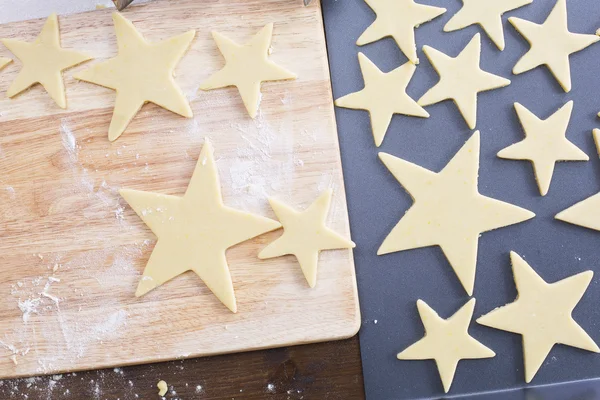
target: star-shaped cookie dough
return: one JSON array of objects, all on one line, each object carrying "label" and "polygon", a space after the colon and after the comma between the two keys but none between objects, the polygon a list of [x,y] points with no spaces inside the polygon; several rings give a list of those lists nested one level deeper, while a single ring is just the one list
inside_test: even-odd
[{"label": "star-shaped cookie dough", "polygon": [[[555,218],[562,221],[595,230],[600,231],[600,213],[597,211],[600,210],[600,193],[598,193],[580,202],[557,214]],[[600,129],[594,129],[593,134],[595,143],[600,155]]]},{"label": "star-shaped cookie dough", "polygon": [[445,392],[449,391],[454,378],[458,362],[464,359],[475,359],[490,358],[495,356],[494,352],[469,335],[468,331],[475,305],[475,299],[471,299],[452,316],[447,319],[443,319],[430,307],[422,300],[417,300],[417,306],[425,331],[424,337],[397,355],[399,360],[423,360],[434,359],[436,363]]},{"label": "star-shaped cookie dough", "polygon": [[60,45],[60,38],[57,14],[51,14],[46,21],[39,35],[32,43],[24,42],[13,39],[2,39],[3,44],[21,61],[23,65],[21,70],[6,92],[7,96],[11,98],[37,83],[41,84],[58,106],[66,109],[66,100],[65,89],[62,75],[62,71],[77,65],[92,58],[88,55],[80,52],[64,49]]},{"label": "star-shaped cookie dough", "polygon": [[229,247],[280,227],[279,223],[270,219],[231,208],[223,205],[219,181],[211,144],[206,140],[188,187],[183,197],[126,189],[121,189],[120,194],[158,238],[157,242],[145,268],[136,292],[136,296],[141,296],[186,271],[194,271],[221,302],[233,312],[237,311],[236,300],[229,270],[226,259],[226,251]]},{"label": "star-shaped cookie dough", "polygon": [[251,118],[256,118],[261,98],[260,88],[263,81],[271,81],[297,79],[295,74],[281,67],[268,59],[272,36],[273,23],[268,23],[245,45],[240,45],[220,33],[213,31],[212,35],[226,63],[222,69],[215,73],[199,87],[203,90],[209,90],[231,86],[236,86],[241,96],[246,109]]},{"label": "star-shaped cookie dough", "polygon": [[474,24],[479,24],[501,51],[505,49],[505,42],[502,21],[502,15],[506,12],[511,11],[532,3],[533,0],[463,0],[463,6],[447,23],[444,27],[444,32],[449,32],[459,30]]},{"label": "star-shaped cookie dough", "polygon": [[495,309],[489,313],[477,319],[477,323],[490,327],[522,335],[525,369],[525,379],[527,383],[531,381],[555,344],[563,344],[598,353],[600,350],[596,344],[577,322],[573,320],[571,313],[583,296],[593,276],[593,271],[582,272],[551,284],[545,282],[516,252],[510,252],[514,277],[518,295],[514,302]]},{"label": "star-shaped cookie dough", "polygon": [[195,35],[194,29],[180,35],[155,43],[150,43],[136,30],[132,23],[116,11],[112,16],[115,28],[118,47],[118,56],[97,64],[75,75],[75,78],[116,90],[116,98],[114,110],[108,133],[109,140],[114,141],[120,136],[137,113],[146,102],[151,102],[161,107],[188,118],[192,117],[192,111],[186,98],[173,77],[173,70],[188,48]]},{"label": "star-shaped cookie dough", "polygon": [[398,114],[428,118],[429,114],[410,97],[406,92],[407,87],[416,69],[415,64],[407,63],[387,73],[382,72],[376,65],[363,54],[359,52],[358,56],[365,86],[361,91],[352,93],[337,99],[334,103],[339,107],[367,110],[370,115],[373,134],[376,146],[380,146],[387,131],[393,115]]},{"label": "star-shaped cookie dough", "polygon": [[268,199],[284,229],[283,235],[270,244],[259,253],[258,258],[267,259],[291,254],[297,258],[304,275],[310,287],[315,287],[317,278],[317,267],[320,251],[337,249],[354,248],[355,244],[328,228],[325,224],[331,201],[332,190],[330,189],[322,193],[312,205],[303,212],[299,212],[272,197]]},{"label": "star-shaped cookie dough", "polygon": [[364,0],[376,14],[376,19],[362,34],[355,43],[360,46],[379,40],[385,37],[392,37],[396,42],[400,49],[413,64],[418,64],[419,60],[417,56],[414,29],[422,24],[431,20],[445,13],[447,9],[415,3],[413,0]]},{"label": "star-shaped cookie dough", "polygon": [[569,56],[573,53],[583,50],[600,39],[596,34],[577,34],[569,32],[567,21],[567,7],[566,0],[558,0],[550,14],[543,24],[536,24],[529,21],[513,17],[509,18],[510,22],[516,29],[530,44],[531,48],[517,63],[513,69],[513,74],[520,74],[546,64],[566,93],[571,90],[571,78]]},{"label": "star-shaped cookie dough", "polygon": [[541,195],[544,196],[548,193],[554,170],[557,161],[588,161],[589,157],[585,153],[566,138],[566,133],[573,109],[573,101],[570,101],[550,117],[543,121],[519,103],[514,104],[517,114],[525,132],[526,138],[520,142],[514,144],[500,151],[497,155],[501,158],[517,160],[528,160],[532,162],[536,178]]},{"label": "star-shaped cookie dough", "polygon": [[418,101],[419,105],[426,106],[450,99],[454,101],[470,129],[474,129],[476,125],[477,113],[477,93],[507,86],[511,81],[480,69],[480,57],[481,47],[480,34],[476,34],[469,43],[457,57],[453,58],[429,46],[424,46],[423,50],[440,77],[439,82],[422,96]]},{"label": "star-shaped cookie dough", "polygon": [[536,216],[531,211],[478,194],[478,180],[480,141],[480,136],[477,130],[440,173],[435,173],[414,164],[384,153],[380,153],[380,159],[414,199],[414,203],[387,237],[379,249],[378,255],[413,249],[439,245],[450,263],[467,293],[472,296],[474,285],[477,259],[478,239],[481,233],[525,221]]}]

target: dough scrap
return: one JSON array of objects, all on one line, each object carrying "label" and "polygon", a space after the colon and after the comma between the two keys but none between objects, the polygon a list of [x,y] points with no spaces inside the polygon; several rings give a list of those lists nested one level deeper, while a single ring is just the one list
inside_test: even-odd
[{"label": "dough scrap", "polygon": [[502,20],[502,15],[506,12],[511,11],[532,3],[533,0],[462,0],[464,6],[444,25],[444,32],[456,31],[475,24],[479,24],[500,50],[504,50],[505,46],[505,41]]},{"label": "dough scrap", "polygon": [[480,144],[480,136],[477,130],[440,173],[436,173],[385,153],[380,153],[379,157],[394,176],[414,199],[414,203],[386,238],[379,249],[378,255],[413,249],[439,245],[469,296],[473,294],[477,259],[478,239],[481,233],[532,219],[536,214],[517,206],[484,196],[478,193],[478,179]]},{"label": "dough scrap", "polygon": [[545,196],[548,192],[554,171],[556,161],[589,161],[589,157],[585,153],[566,138],[566,133],[573,109],[573,101],[570,101],[551,116],[544,120],[540,119],[525,107],[518,103],[514,104],[517,114],[525,132],[526,138],[500,151],[497,156],[501,158],[517,160],[528,160],[532,162],[541,196]]},{"label": "dough scrap", "polygon": [[136,296],[141,296],[184,272],[191,270],[195,272],[222,303],[235,313],[237,309],[234,291],[225,253],[229,247],[280,227],[280,223],[273,220],[225,206],[222,201],[219,181],[211,144],[206,139],[188,187],[183,197],[126,189],[121,189],[120,194],[158,238],[158,240],[146,266],[136,292]]},{"label": "dough scrap", "polygon": [[596,34],[579,34],[571,33],[568,29],[566,0],[557,0],[553,9],[543,24],[538,24],[525,20],[513,17],[508,20],[516,29],[530,44],[531,48],[517,63],[513,69],[513,74],[521,74],[542,65],[546,65],[564,90],[566,92],[572,90],[569,55],[584,49],[600,39]]},{"label": "dough scrap", "polygon": [[49,16],[36,40],[30,43],[11,39],[2,39],[3,44],[23,63],[22,69],[7,90],[7,97],[13,97],[37,83],[41,84],[58,106],[66,109],[66,97],[62,71],[94,58],[85,53],[64,49],[60,45],[59,25],[57,15],[53,13]]},{"label": "dough scrap", "polygon": [[593,276],[593,271],[586,271],[549,284],[540,277],[527,262],[514,252],[510,252],[514,277],[518,295],[515,301],[504,306],[497,308],[477,319],[477,323],[490,327],[522,335],[525,370],[525,379],[527,383],[531,381],[555,344],[562,344],[598,353],[600,349],[579,324],[573,320],[571,313],[583,296]]},{"label": "dough scrap", "polygon": [[481,43],[479,32],[471,40],[458,56],[453,58],[429,46],[424,46],[423,50],[440,77],[439,82],[423,95],[418,101],[419,105],[426,106],[450,99],[454,101],[470,129],[475,129],[477,117],[477,96],[479,92],[487,91],[508,86],[512,81],[480,69],[480,63]]},{"label": "dough scrap", "polygon": [[157,384],[157,388],[159,389],[158,395],[160,396],[164,396],[167,392],[168,391],[168,387],[167,383],[163,380],[160,380]]},{"label": "dough scrap", "polygon": [[114,141],[123,133],[130,122],[146,102],[151,102],[168,110],[188,118],[193,116],[190,106],[185,96],[173,78],[173,71],[179,61],[183,57],[195,35],[194,29],[184,33],[156,43],[150,43],[137,31],[133,24],[119,13],[115,11],[112,15],[116,33],[118,48],[118,56],[99,63],[75,75],[75,78],[112,89],[117,92],[114,110],[108,133],[109,140]]},{"label": "dough scrap", "polygon": [[364,88],[360,91],[349,94],[340,98],[335,101],[336,106],[340,107],[365,110],[369,111],[374,139],[377,147],[381,145],[394,114],[401,114],[419,117],[428,118],[429,114],[406,93],[406,89],[416,70],[416,66],[409,62],[387,73],[383,72],[370,60],[363,53],[359,53],[358,57],[364,81]]},{"label": "dough scrap", "polygon": [[199,87],[203,90],[209,90],[231,86],[236,86],[250,117],[255,119],[260,103],[261,95],[260,90],[261,82],[296,79],[297,75],[281,67],[268,59],[269,51],[271,44],[273,27],[273,23],[268,23],[244,46],[238,44],[218,32],[213,31],[212,35],[227,64],[222,69],[215,73]]},{"label": "dough scrap", "polygon": [[429,306],[422,300],[417,300],[417,306],[425,331],[424,337],[397,355],[399,360],[420,360],[435,359],[445,393],[449,391],[454,378],[458,362],[463,359],[474,359],[491,358],[496,355],[493,351],[469,335],[468,330],[473,314],[476,299],[472,298],[448,319],[443,319]]},{"label": "dough scrap", "polygon": [[[597,211],[600,210],[600,193],[598,193],[584,200],[579,202],[556,215],[555,219],[594,230],[600,231],[600,213]],[[600,155],[600,129],[594,129],[593,134],[595,143]]]},{"label": "dough scrap", "polygon": [[355,43],[360,46],[379,40],[385,37],[392,37],[396,42],[400,49],[413,64],[419,64],[415,39],[414,29],[426,22],[430,21],[446,12],[445,8],[435,7],[416,3],[412,0],[364,0],[376,14],[376,19],[362,34]]},{"label": "dough scrap", "polygon": [[321,194],[305,211],[299,212],[273,198],[269,198],[270,204],[282,225],[284,230],[283,235],[263,249],[258,256],[262,260],[292,254],[297,258],[304,275],[310,287],[315,287],[317,278],[317,268],[320,251],[338,249],[354,248],[355,244],[330,229],[325,225],[328,212],[331,204],[332,190],[328,189]]}]

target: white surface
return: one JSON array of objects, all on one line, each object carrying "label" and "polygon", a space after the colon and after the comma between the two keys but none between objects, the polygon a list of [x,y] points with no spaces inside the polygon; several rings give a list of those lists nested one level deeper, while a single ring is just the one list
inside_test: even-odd
[{"label": "white surface", "polygon": [[60,15],[76,13],[93,10],[99,5],[110,7],[114,7],[112,0],[0,0],[0,23],[4,23],[46,17],[54,11]]}]

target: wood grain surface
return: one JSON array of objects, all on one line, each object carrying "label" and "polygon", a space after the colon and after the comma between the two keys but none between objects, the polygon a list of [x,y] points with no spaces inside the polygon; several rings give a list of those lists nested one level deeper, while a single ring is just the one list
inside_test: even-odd
[{"label": "wood grain surface", "polygon": [[[157,41],[196,28],[197,36],[176,70],[176,79],[191,102],[195,117],[188,120],[151,104],[145,105],[121,138],[111,144],[106,137],[115,97],[114,91],[72,79],[72,74],[95,60],[65,72],[68,110],[60,110],[39,85],[11,100],[0,96],[0,265],[0,377],[12,377],[116,366],[346,338],[355,334],[360,324],[353,260],[350,250],[328,251],[321,255],[317,288],[310,290],[293,256],[261,261],[256,256],[259,250],[281,234],[279,230],[230,249],[227,254],[238,301],[238,314],[228,312],[193,273],[186,273],[141,298],[134,298],[135,287],[156,240],[152,233],[116,193],[121,187],[179,195],[185,191],[205,138],[214,144],[225,204],[275,218],[265,198],[270,194],[298,208],[307,207],[325,187],[335,190],[328,224],[343,235],[350,235],[319,2],[303,8],[301,0],[177,0],[158,0],[126,9],[125,14],[148,40]],[[264,83],[261,110],[255,121],[248,117],[235,87],[201,93],[197,86],[224,63],[209,33],[216,30],[243,44],[267,22],[275,22],[271,59],[299,75],[298,81]],[[62,46],[89,52],[99,60],[116,55],[116,43],[109,9],[60,17]],[[0,26],[0,36],[32,41],[43,25],[43,19]],[[4,93],[21,66],[17,60],[0,73],[0,93]],[[11,56],[3,47],[0,56]]]},{"label": "wood grain surface", "polygon": [[174,400],[220,400],[224,399],[249,400],[364,400],[364,393],[358,336],[347,340],[251,352],[112,369],[89,371],[52,376],[6,380],[0,386],[0,397],[4,399],[45,400],[52,399],[137,400],[160,399],[156,386],[159,379],[164,379],[170,388],[163,399]]}]

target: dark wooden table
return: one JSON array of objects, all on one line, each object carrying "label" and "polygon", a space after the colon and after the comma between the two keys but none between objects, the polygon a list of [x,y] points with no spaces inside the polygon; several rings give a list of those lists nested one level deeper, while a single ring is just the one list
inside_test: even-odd
[{"label": "dark wooden table", "polygon": [[156,385],[160,379],[167,381],[169,390],[164,398],[169,400],[210,399],[314,399],[318,400],[335,399],[345,400],[364,399],[364,393],[358,336],[348,340],[252,352],[103,370],[81,372],[59,375],[0,381],[0,399],[52,400],[56,399],[99,400],[160,399]]}]

